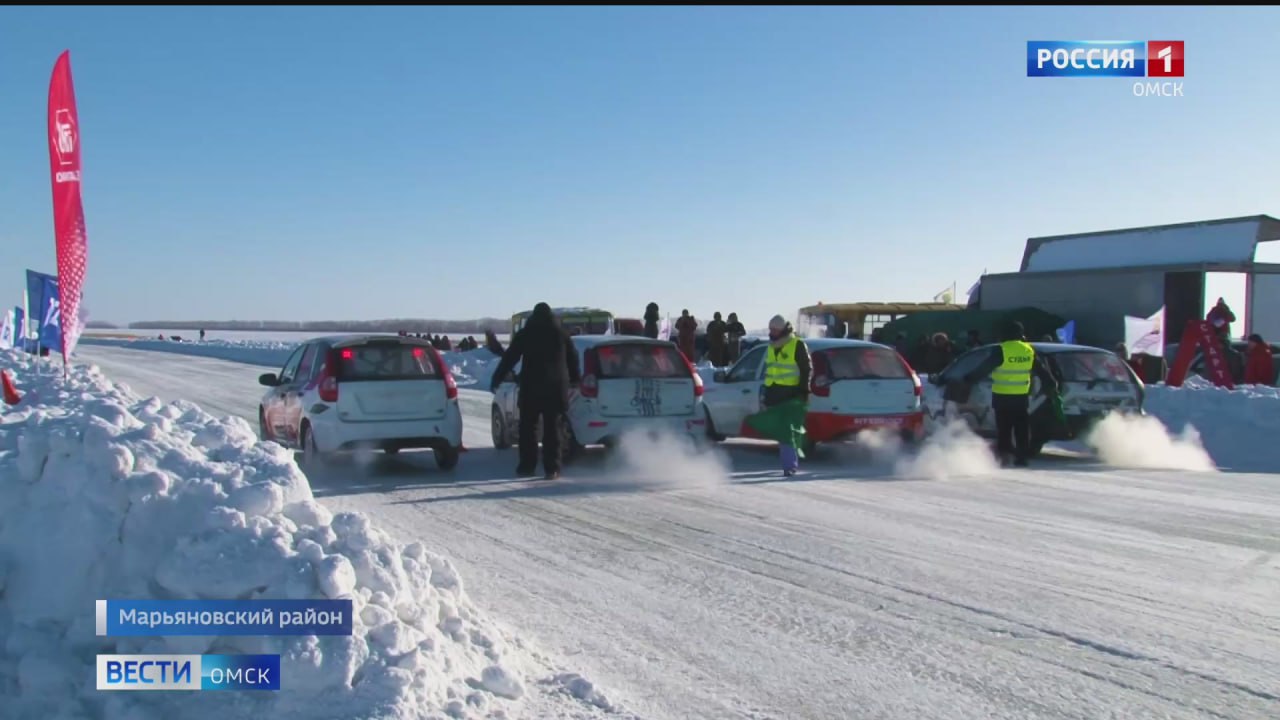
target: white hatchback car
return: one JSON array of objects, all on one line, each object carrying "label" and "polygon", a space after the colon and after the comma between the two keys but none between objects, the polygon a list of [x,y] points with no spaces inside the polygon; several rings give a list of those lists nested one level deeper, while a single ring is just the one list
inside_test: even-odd
[{"label": "white hatchback car", "polygon": [[[811,358],[811,393],[806,419],[806,451],[817,444],[845,440],[868,428],[897,430],[908,440],[920,439],[924,427],[923,388],[919,377],[893,348],[864,340],[833,339],[805,339]],[[709,421],[708,431],[713,439],[720,440],[730,437],[758,437],[745,423],[746,417],[760,412],[764,388],[765,354],[769,346],[765,343],[749,350],[730,368],[715,373],[715,382],[706,388],[704,406]]]},{"label": "white hatchback car", "polygon": [[[570,459],[587,445],[615,445],[623,436],[632,432],[669,433],[690,437],[695,443],[706,437],[705,418],[702,407],[703,386],[701,379],[673,342],[639,337],[611,335],[581,335],[573,337],[583,375],[579,387],[571,392],[570,407],[561,430],[566,440],[566,459]],[[503,380],[494,396],[492,411],[492,434],[495,448],[506,449],[517,442],[519,416],[517,382],[519,363],[516,370]]]},{"label": "white hatchback car", "polygon": [[380,449],[390,453],[412,448],[431,448],[440,469],[451,469],[458,462],[462,439],[462,422],[457,385],[446,363],[426,339],[380,335],[354,335],[318,338],[302,343],[290,356],[279,374],[270,373],[259,376],[260,383],[270,388],[261,401],[259,416],[261,438],[302,450],[304,462],[313,465],[329,453],[364,448]]}]

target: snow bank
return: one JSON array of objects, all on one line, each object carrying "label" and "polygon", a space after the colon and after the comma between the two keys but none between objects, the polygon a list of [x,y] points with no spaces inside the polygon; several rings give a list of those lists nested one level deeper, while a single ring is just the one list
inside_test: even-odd
[{"label": "snow bank", "polygon": [[1202,378],[1192,377],[1180,388],[1157,385],[1147,386],[1146,413],[1160,420],[1173,433],[1183,433],[1187,427],[1194,428],[1204,448],[1217,465],[1224,468],[1269,472],[1280,471],[1280,454],[1270,450],[1280,436],[1280,390],[1263,386],[1244,386],[1231,390],[1218,388]]},{"label": "snow bank", "polygon": [[83,337],[80,342],[84,345],[96,345],[118,347],[127,349],[165,352],[211,358],[276,368],[282,367],[289,355],[299,344],[292,342],[248,340],[231,341],[225,340],[208,340],[203,342],[148,339],[100,338]]},{"label": "snow bank", "polygon": [[[274,368],[281,368],[299,343],[292,342],[249,340],[207,340],[203,342],[147,339],[99,338],[83,337],[81,345],[96,345],[197,356]],[[499,359],[484,347],[470,352],[442,352],[460,387],[471,387],[487,390],[492,373]]]},{"label": "snow bank", "polygon": [[[25,399],[0,415],[0,715],[9,718],[101,718],[131,720],[178,718],[445,718],[509,717],[523,705],[533,654],[477,613],[451,563],[418,544],[397,545],[359,513],[332,514],[315,500],[290,451],[257,440],[253,428],[240,418],[216,419],[190,403],[140,399],[102,377],[97,368],[74,367],[69,378],[34,375],[30,356],[0,351],[0,367],[10,369]],[[352,598],[356,610],[352,637],[96,638],[93,600],[106,598]],[[95,653],[206,653],[280,653],[282,691],[259,693],[100,693],[95,691]],[[592,688],[592,705],[605,706]],[[561,692],[582,696],[566,685]]]}]

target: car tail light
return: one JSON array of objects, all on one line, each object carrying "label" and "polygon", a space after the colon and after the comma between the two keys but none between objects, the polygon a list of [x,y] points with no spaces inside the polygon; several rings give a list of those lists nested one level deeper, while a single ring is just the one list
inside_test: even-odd
[{"label": "car tail light", "polygon": [[913,385],[913,394],[918,398],[923,397],[923,385],[918,375],[902,355],[895,352],[897,358],[911,378]]},{"label": "car tail light", "polygon": [[[456,381],[450,369],[437,349],[431,347],[430,349],[436,365],[440,372],[445,385],[447,399],[452,400],[457,399],[458,395],[458,387]],[[421,357],[420,353],[425,354],[427,348],[417,347],[414,351],[415,356]]]},{"label": "car tail light", "polygon": [[318,394],[321,401],[331,403],[338,403],[339,395],[338,370],[341,359],[350,359],[353,353],[350,349],[345,349],[340,352],[332,350],[328,352],[322,370],[320,382],[318,386]]},{"label": "car tail light", "polygon": [[831,385],[833,381],[830,374],[828,359],[825,352],[816,352],[811,356],[812,374],[810,385],[811,393],[818,397],[829,397]]},{"label": "car tail light", "polygon": [[[702,397],[704,392],[704,387],[700,376],[691,361],[681,353],[679,354],[689,371],[694,384],[694,398]],[[661,352],[657,350],[654,352]]]},{"label": "car tail light", "polygon": [[592,398],[598,397],[599,390],[598,385],[599,362],[595,349],[590,349],[585,354],[585,366],[579,389],[583,397]]}]

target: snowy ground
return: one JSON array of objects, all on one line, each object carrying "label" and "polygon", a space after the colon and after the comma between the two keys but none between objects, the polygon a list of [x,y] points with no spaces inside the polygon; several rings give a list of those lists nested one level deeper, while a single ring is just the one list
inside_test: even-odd
[{"label": "snowy ground", "polygon": [[[236,330],[208,330],[205,338],[210,341],[253,342],[253,343],[274,342],[298,343],[324,334],[343,334],[339,332],[307,331],[258,331]],[[131,335],[143,338],[155,339],[159,334],[168,337],[176,335],[185,339],[196,340],[199,336],[199,329],[125,329],[89,329],[83,337]],[[478,333],[444,333],[456,342],[468,336],[475,337],[480,343],[484,341],[483,331]],[[498,335],[505,342],[506,335]],[[390,335],[394,333],[384,333]]]},{"label": "snowy ground", "polygon": [[[254,426],[239,417],[216,418],[188,401],[138,397],[85,365],[51,374],[30,356],[0,350],[0,366],[24,396],[0,416],[0,716],[6,720],[164,720],[169,719],[390,720],[626,717],[580,675],[560,671],[513,631],[474,607],[453,564],[422,543],[395,543],[368,515],[331,511],[316,503],[311,487],[287,450],[258,440]],[[106,598],[350,599],[354,607],[353,634],[339,637],[177,637],[99,638],[93,633],[93,601]],[[93,687],[95,653],[278,653],[283,681],[280,692],[208,695],[197,704],[185,693],[99,693]]]},{"label": "snowy ground", "polygon": [[[555,484],[511,480],[516,457],[489,447],[487,392],[463,391],[469,451],[455,472],[440,473],[420,454],[353,460],[309,478],[317,498],[333,512],[364,512],[401,542],[418,541],[454,560],[476,606],[514,628],[559,667],[571,667],[604,688],[611,700],[645,718],[859,718],[968,720],[972,718],[1276,718],[1280,711],[1280,479],[1267,473],[1120,470],[1077,455],[1046,458],[1032,470],[992,472],[979,447],[933,446],[920,458],[892,458],[887,451],[819,456],[794,480],[778,478],[771,449],[757,444],[730,444],[718,459],[690,459],[658,446],[610,461],[592,456]],[[256,414],[258,368],[202,358],[85,345],[78,355],[141,394],[188,400],[250,419]],[[1262,446],[1208,450],[1253,460],[1273,455]]]}]

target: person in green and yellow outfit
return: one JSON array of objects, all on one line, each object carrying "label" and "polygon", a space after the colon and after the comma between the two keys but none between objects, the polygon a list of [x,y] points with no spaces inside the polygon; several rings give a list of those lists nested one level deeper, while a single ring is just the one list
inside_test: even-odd
[{"label": "person in green and yellow outfit", "polygon": [[1033,375],[1041,380],[1041,388],[1051,402],[1058,403],[1058,382],[1043,359],[1038,357],[1033,347],[1026,341],[1024,327],[1016,321],[1006,326],[998,351],[983,365],[966,376],[966,381],[972,385],[990,375],[992,382],[992,403],[997,429],[997,452],[1003,465],[1008,465],[1011,459],[1014,466],[1027,467],[1031,442],[1029,405]]},{"label": "person in green and yellow outfit", "polygon": [[747,424],[763,436],[778,441],[783,472],[788,476],[796,475],[799,461],[803,456],[804,428],[810,389],[811,364],[807,345],[795,335],[792,326],[779,314],[771,320],[769,326],[770,341],[765,358],[765,381],[762,401],[763,411],[747,418]]}]

